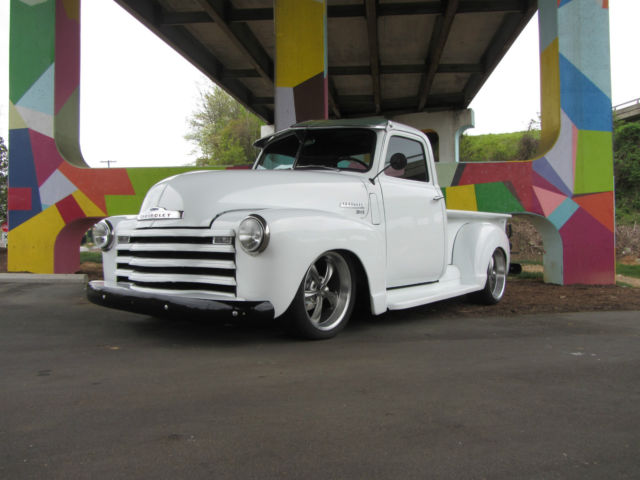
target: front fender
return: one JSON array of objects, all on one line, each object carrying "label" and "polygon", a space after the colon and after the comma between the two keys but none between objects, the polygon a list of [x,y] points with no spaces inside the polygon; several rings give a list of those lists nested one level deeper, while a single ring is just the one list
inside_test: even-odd
[{"label": "front fender", "polygon": [[281,315],[289,306],[308,268],[314,260],[324,252],[335,250],[345,250],[356,256],[361,263],[368,278],[374,312],[380,309],[377,304],[384,299],[385,253],[384,232],[380,226],[375,226],[356,218],[350,218],[329,212],[297,209],[270,209],[258,211],[232,212],[217,218],[214,224],[230,226],[236,231],[240,221],[250,213],[257,213],[266,220],[270,231],[270,239],[267,248],[255,256],[244,251],[236,238],[236,267],[237,297],[249,301],[268,300],[273,304],[275,316]]},{"label": "front fender", "polygon": [[460,269],[462,283],[477,284],[481,289],[484,285],[487,277],[487,267],[495,248],[502,248],[505,252],[508,266],[510,259],[509,241],[505,232],[494,224],[486,222],[474,222],[463,225],[458,231],[453,244],[453,263]]}]

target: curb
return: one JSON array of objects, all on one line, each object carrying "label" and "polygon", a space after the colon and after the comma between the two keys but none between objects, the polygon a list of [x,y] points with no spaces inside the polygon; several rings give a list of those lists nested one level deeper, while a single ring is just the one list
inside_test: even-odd
[{"label": "curb", "polygon": [[0,273],[0,283],[63,283],[68,284],[70,283],[87,284],[87,274],[43,274],[21,273]]}]

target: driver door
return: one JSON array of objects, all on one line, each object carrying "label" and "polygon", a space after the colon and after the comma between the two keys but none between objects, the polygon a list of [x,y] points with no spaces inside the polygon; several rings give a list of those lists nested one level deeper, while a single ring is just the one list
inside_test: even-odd
[{"label": "driver door", "polygon": [[389,137],[386,145],[385,166],[389,164],[391,156],[395,153],[403,153],[407,158],[408,163],[405,169],[401,171],[389,167],[379,178],[384,204],[387,253],[387,288],[401,287],[437,281],[443,275],[445,264],[445,203],[441,190],[433,183],[426,156],[429,151],[419,137],[414,137],[409,134],[396,135]]}]

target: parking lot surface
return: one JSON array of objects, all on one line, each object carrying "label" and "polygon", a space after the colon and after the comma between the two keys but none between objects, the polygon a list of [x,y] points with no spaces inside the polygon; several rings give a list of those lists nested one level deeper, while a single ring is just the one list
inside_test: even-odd
[{"label": "parking lot surface", "polygon": [[276,326],[251,323],[222,324],[159,319],[101,308],[86,302],[81,284],[0,282],[0,478],[168,478],[247,479],[290,478],[579,479],[640,478],[640,312],[605,312],[473,318],[443,318],[428,308],[355,319],[341,335],[331,341],[309,342],[290,339]]}]

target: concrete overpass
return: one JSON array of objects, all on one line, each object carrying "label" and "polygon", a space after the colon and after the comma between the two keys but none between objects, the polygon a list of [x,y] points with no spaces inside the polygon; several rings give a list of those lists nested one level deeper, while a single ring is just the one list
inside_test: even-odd
[{"label": "concrete overpass", "polygon": [[613,107],[614,117],[618,120],[628,121],[629,122],[640,121],[640,98],[639,98]]}]

